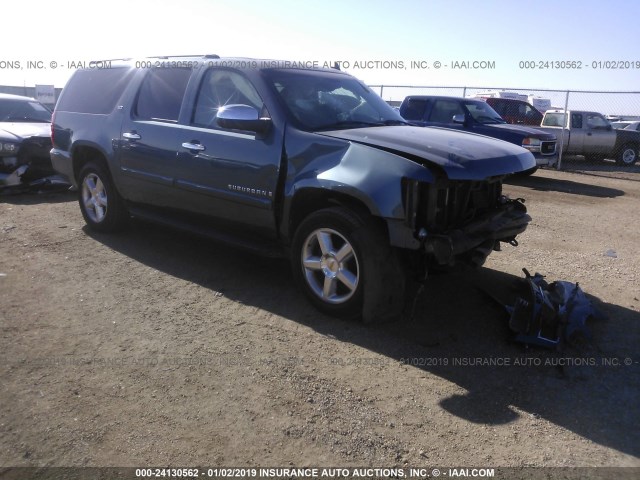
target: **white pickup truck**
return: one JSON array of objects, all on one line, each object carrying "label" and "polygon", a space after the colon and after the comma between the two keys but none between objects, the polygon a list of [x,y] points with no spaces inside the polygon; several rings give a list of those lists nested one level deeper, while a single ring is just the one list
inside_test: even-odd
[{"label": "white pickup truck", "polygon": [[640,132],[613,129],[610,123],[602,114],[595,112],[571,110],[566,112],[562,110],[547,110],[544,115],[540,129],[556,135],[560,144],[562,137],[562,130],[564,126],[564,138],[562,142],[562,152],[566,154],[583,155],[589,161],[600,161],[607,158],[614,159],[621,165],[629,166],[635,164],[639,156],[640,144]]}]

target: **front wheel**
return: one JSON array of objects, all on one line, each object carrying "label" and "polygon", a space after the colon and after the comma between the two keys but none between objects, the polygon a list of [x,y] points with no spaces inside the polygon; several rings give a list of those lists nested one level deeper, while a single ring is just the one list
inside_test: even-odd
[{"label": "front wheel", "polygon": [[307,217],[299,226],[294,236],[292,248],[292,266],[294,278],[314,306],[324,313],[343,318],[354,318],[362,316],[365,321],[384,320],[397,316],[400,311],[404,284],[397,261],[383,233],[374,223],[372,218],[361,216],[345,208],[337,207],[320,210]]},{"label": "front wheel", "polygon": [[626,144],[628,145],[623,146],[619,153],[617,158],[617,162],[621,165],[628,166],[634,165],[638,158],[638,149],[636,145],[630,144]]},{"label": "front wheel", "polygon": [[98,163],[88,162],[81,170],[79,176],[79,203],[82,214],[89,227],[94,230],[104,232],[110,232],[122,229],[128,220],[128,214],[123,201],[119,195],[108,172],[104,166]]}]

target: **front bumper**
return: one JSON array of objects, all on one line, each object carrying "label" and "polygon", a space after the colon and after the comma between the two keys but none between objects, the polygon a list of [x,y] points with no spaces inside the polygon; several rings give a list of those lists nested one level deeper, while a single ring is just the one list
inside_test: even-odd
[{"label": "front bumper", "polygon": [[558,161],[558,154],[548,155],[544,155],[540,153],[533,153],[534,157],[536,161],[537,166],[540,167],[544,166],[549,167],[553,167],[557,165]]},{"label": "front bumper", "polygon": [[527,213],[525,205],[519,200],[511,200],[503,197],[503,203],[494,210],[478,217],[463,227],[441,234],[430,235],[428,231],[424,239],[424,251],[435,259],[438,264],[444,265],[452,263],[455,257],[466,254],[473,263],[481,265],[492,250],[499,250],[499,242],[505,242],[517,245],[515,237],[526,230],[531,218]]},{"label": "front bumper", "polygon": [[43,183],[43,179],[54,177],[56,173],[53,168],[49,153],[51,146],[51,140],[47,137],[31,137],[24,139],[21,143],[17,152],[11,156],[0,156],[0,188],[5,187],[17,187],[35,185],[39,185]]}]

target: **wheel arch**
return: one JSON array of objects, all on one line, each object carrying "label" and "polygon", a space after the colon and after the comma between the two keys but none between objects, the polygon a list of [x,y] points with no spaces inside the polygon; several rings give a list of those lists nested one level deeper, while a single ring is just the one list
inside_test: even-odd
[{"label": "wheel arch", "polygon": [[373,210],[361,199],[343,192],[325,188],[313,187],[298,188],[290,201],[288,216],[288,220],[284,237],[290,243],[298,227],[304,219],[314,212],[322,209],[340,206],[349,209],[362,216],[370,216],[373,220],[384,233],[387,239],[389,235],[386,223],[377,211]]},{"label": "wheel arch", "polygon": [[78,181],[80,172],[85,165],[91,161],[99,163],[106,168],[113,180],[113,175],[110,168],[106,153],[97,145],[89,143],[80,143],[73,146],[72,153],[71,152],[74,178]]}]

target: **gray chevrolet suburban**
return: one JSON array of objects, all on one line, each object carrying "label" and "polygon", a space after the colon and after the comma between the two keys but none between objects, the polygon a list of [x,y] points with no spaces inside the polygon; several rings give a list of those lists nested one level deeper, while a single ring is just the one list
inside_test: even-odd
[{"label": "gray chevrolet suburban", "polygon": [[292,62],[202,56],[166,57],[98,62],[75,72],[62,92],[53,115],[51,157],[54,168],[78,188],[80,209],[89,227],[105,233],[123,228],[131,216],[175,227],[269,255],[290,258],[294,278],[313,304],[325,313],[343,317],[361,317],[367,321],[391,318],[400,314],[408,273],[422,278],[430,267],[464,260],[478,265],[504,241],[516,245],[516,237],[531,221],[522,202],[502,195],[503,178],[536,167],[532,153],[518,146],[483,136],[439,128],[414,128],[363,83],[348,74],[329,68],[305,68]]}]

